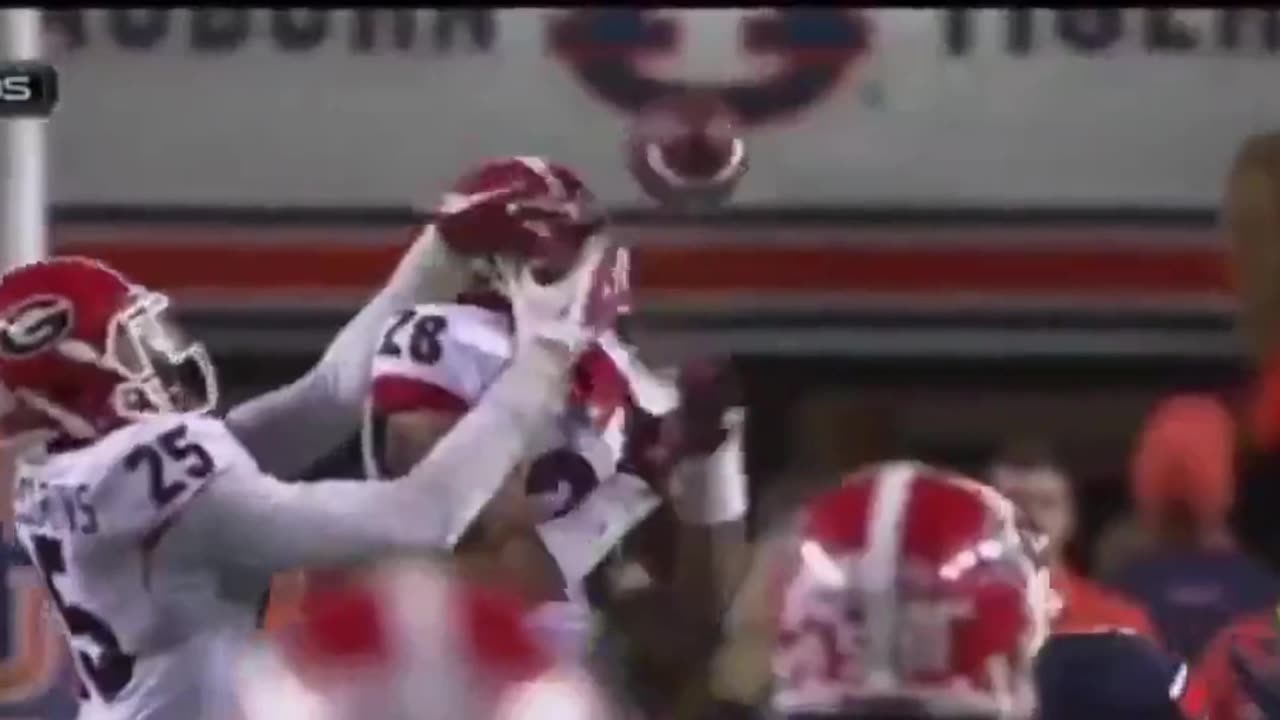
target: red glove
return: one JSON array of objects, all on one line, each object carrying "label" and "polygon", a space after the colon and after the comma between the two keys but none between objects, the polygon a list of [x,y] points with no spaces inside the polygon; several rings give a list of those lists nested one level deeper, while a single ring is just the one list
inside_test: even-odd
[{"label": "red glove", "polygon": [[723,442],[728,432],[723,423],[726,410],[741,403],[741,393],[737,378],[728,364],[721,361],[704,359],[685,364],[680,370],[677,382],[680,394],[680,405],[676,412],[681,436],[679,448],[681,457],[712,454]]},{"label": "red glove", "polygon": [[716,450],[725,440],[728,431],[723,422],[726,411],[742,402],[736,377],[727,363],[705,359],[687,363],[680,368],[677,383],[680,393],[680,406],[660,418],[639,412],[631,419],[627,446],[624,452],[625,461],[641,477],[661,490],[665,490],[666,481],[675,465],[684,458],[708,455]]}]

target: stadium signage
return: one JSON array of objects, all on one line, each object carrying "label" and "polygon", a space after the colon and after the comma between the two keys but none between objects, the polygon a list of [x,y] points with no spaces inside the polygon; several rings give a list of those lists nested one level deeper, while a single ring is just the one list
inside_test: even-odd
[{"label": "stadium signage", "polygon": [[[1009,56],[1023,56],[1046,51],[1063,50],[1080,55],[1106,57],[1118,50],[1132,50],[1159,55],[1216,54],[1272,54],[1280,52],[1280,9],[1229,7],[1196,10],[1165,8],[1128,8],[1114,7],[1055,9],[1014,8],[993,13],[960,8],[942,11],[943,39],[947,52],[954,56],[962,56],[983,48],[998,47]],[[984,13],[992,22],[982,22]]]},{"label": "stadium signage", "polygon": [[133,51],[148,51],[174,43],[195,54],[227,54],[260,43],[282,53],[309,52],[326,45],[341,46],[356,54],[411,51],[425,48],[445,52],[456,50],[490,50],[496,41],[498,29],[494,10],[422,11],[404,8],[374,8],[360,10],[211,8],[180,10],[158,8],[97,11],[77,10],[53,11],[45,14],[46,27],[67,51],[78,52],[106,45]]},{"label": "stadium signage", "polygon": [[[844,44],[802,47],[805,36],[774,32],[803,26],[800,10],[630,10],[611,30],[656,33],[608,40],[601,27],[572,53],[553,41],[558,20],[584,11],[521,9],[486,11],[334,10],[89,10],[50,14],[68,49],[51,55],[60,75],[60,105],[51,120],[53,193],[58,202],[186,205],[403,206],[442,191],[456,174],[484,156],[545,153],[576,167],[614,207],[644,203],[624,166],[621,147],[632,110],[658,87],[713,87],[732,97],[772,98],[757,104],[751,132],[752,168],[735,199],[744,205],[1009,207],[1210,208],[1218,202],[1223,174],[1243,137],[1278,126],[1280,95],[1259,91],[1274,84],[1273,42],[1280,44],[1279,11],[1187,10],[930,10],[894,8],[845,15]],[[664,42],[661,30],[669,19],[669,51],[636,49],[635,41]]]}]

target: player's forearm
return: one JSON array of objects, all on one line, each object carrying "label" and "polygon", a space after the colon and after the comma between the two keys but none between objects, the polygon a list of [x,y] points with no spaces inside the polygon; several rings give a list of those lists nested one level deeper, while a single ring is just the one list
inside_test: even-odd
[{"label": "player's forearm", "polygon": [[746,572],[746,530],[745,517],[749,506],[748,483],[743,461],[742,438],[742,418],[738,415],[730,418],[730,430],[720,447],[708,455],[683,459],[672,472],[673,503],[681,522],[680,541],[672,590],[687,601],[681,605],[703,622],[717,624]]},{"label": "player's forearm", "polygon": [[225,421],[266,472],[287,477],[296,476],[349,437],[359,426],[363,402],[368,390],[372,358],[377,346],[378,334],[392,313],[417,302],[452,297],[465,283],[465,266],[440,242],[424,235],[408,250],[386,284],[337,334],[318,363],[302,377],[286,386],[252,399],[230,410]]},{"label": "player's forearm", "polygon": [[226,417],[227,425],[263,469],[270,474],[283,477],[296,477],[340,444],[358,427],[359,413],[353,414],[341,406],[335,411],[329,383],[324,376],[311,372],[290,384],[255,397],[233,408]]},{"label": "player's forearm", "polygon": [[766,538],[748,547],[745,571],[734,600],[725,616],[721,641],[712,661],[710,671],[710,693],[717,698],[751,704],[766,698],[771,676],[770,664],[771,650],[775,644],[777,609],[775,588],[780,568],[784,569],[795,551],[790,533],[784,532],[779,536]]},{"label": "player's forearm", "polygon": [[746,477],[742,467],[740,422],[736,422],[723,445],[710,455],[686,458],[677,465],[671,479],[672,503],[680,520],[678,545],[673,576],[668,585],[651,587],[644,595],[634,598],[634,615],[644,631],[634,637],[636,652],[649,658],[648,662],[667,669],[674,683],[688,689],[704,690],[709,680],[713,656],[722,639],[725,613],[745,568],[745,515],[747,508]]},{"label": "player's forearm", "polygon": [[352,480],[321,480],[314,483],[286,483],[257,472],[229,472],[210,483],[197,501],[192,502],[170,534],[165,550],[179,556],[194,554],[208,561],[261,572],[276,572],[290,569],[341,566],[391,554],[450,549],[526,453],[526,438],[557,415],[567,394],[564,380],[567,360],[532,349],[521,353],[473,409],[465,415],[409,473],[393,482],[363,482]]},{"label": "player's forearm", "polygon": [[311,372],[323,374],[331,385],[332,398],[335,403],[357,412],[366,396],[371,377],[370,366],[378,345],[379,335],[393,313],[418,303],[449,300],[465,288],[468,278],[468,269],[464,260],[436,238],[434,230],[428,225],[405,254],[381,290],[341,329],[328,346],[321,359]]},{"label": "player's forearm", "polygon": [[723,637],[724,619],[734,592],[739,586],[746,554],[741,520],[709,526],[682,524],[675,568],[669,584],[653,586],[632,598],[632,616],[643,630],[634,634],[633,643],[638,653],[650,657],[649,661],[665,667],[687,687],[707,683],[713,657]]},{"label": "player's forearm", "polygon": [[515,361],[484,394],[478,404],[463,416],[408,473],[388,486],[412,495],[403,506],[391,509],[400,522],[407,544],[451,549],[526,455],[531,436],[555,420],[567,395],[565,384],[566,357],[534,346],[517,354]]}]

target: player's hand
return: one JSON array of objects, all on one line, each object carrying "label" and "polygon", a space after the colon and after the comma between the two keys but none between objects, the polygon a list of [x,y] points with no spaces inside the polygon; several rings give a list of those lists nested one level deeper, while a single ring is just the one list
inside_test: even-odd
[{"label": "player's hand", "polygon": [[746,412],[742,406],[738,383],[728,363],[704,361],[684,366],[679,376],[681,403],[675,414],[680,435],[677,446],[677,461],[670,476],[668,497],[676,513],[685,524],[708,526],[741,521],[749,510],[750,498],[743,446]]},{"label": "player's hand", "polygon": [[680,434],[679,455],[684,456],[709,455],[722,445],[735,424],[740,425],[740,410],[736,415],[731,411],[742,403],[738,380],[728,363],[720,360],[704,359],[688,363],[681,367],[677,380],[680,396],[680,403],[677,413]]},{"label": "player's hand", "polygon": [[598,235],[588,238],[574,263],[560,278],[549,281],[533,271],[528,263],[504,260],[498,263],[498,280],[512,304],[517,354],[534,346],[550,350],[569,364],[608,327],[614,317],[608,306],[607,284],[611,281],[605,261],[615,249],[607,238]]},{"label": "player's hand", "polygon": [[740,448],[745,412],[740,408],[741,398],[737,380],[728,363],[717,360],[702,359],[681,365],[676,379],[680,400],[678,407],[660,418],[642,414],[631,423],[625,456],[641,476],[664,492],[672,470],[682,460],[710,455],[733,444]]}]

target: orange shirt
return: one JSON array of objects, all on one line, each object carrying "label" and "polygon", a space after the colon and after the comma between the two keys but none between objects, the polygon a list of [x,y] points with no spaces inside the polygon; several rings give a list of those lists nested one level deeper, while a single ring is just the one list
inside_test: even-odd
[{"label": "orange shirt", "polygon": [[1157,641],[1158,635],[1145,611],[1139,606],[1128,601],[1121,596],[1105,589],[1096,583],[1060,566],[1051,571],[1051,583],[1063,603],[1062,607],[1054,622],[1053,631],[1082,631],[1103,627],[1113,627],[1124,628]]},{"label": "orange shirt", "polygon": [[1230,663],[1230,648],[1235,646],[1245,658],[1260,667],[1275,664],[1274,650],[1277,640],[1274,610],[1269,609],[1239,617],[1217,633],[1200,659],[1198,671],[1208,687],[1210,716],[1214,720],[1262,720],[1263,716],[1242,691]]}]

